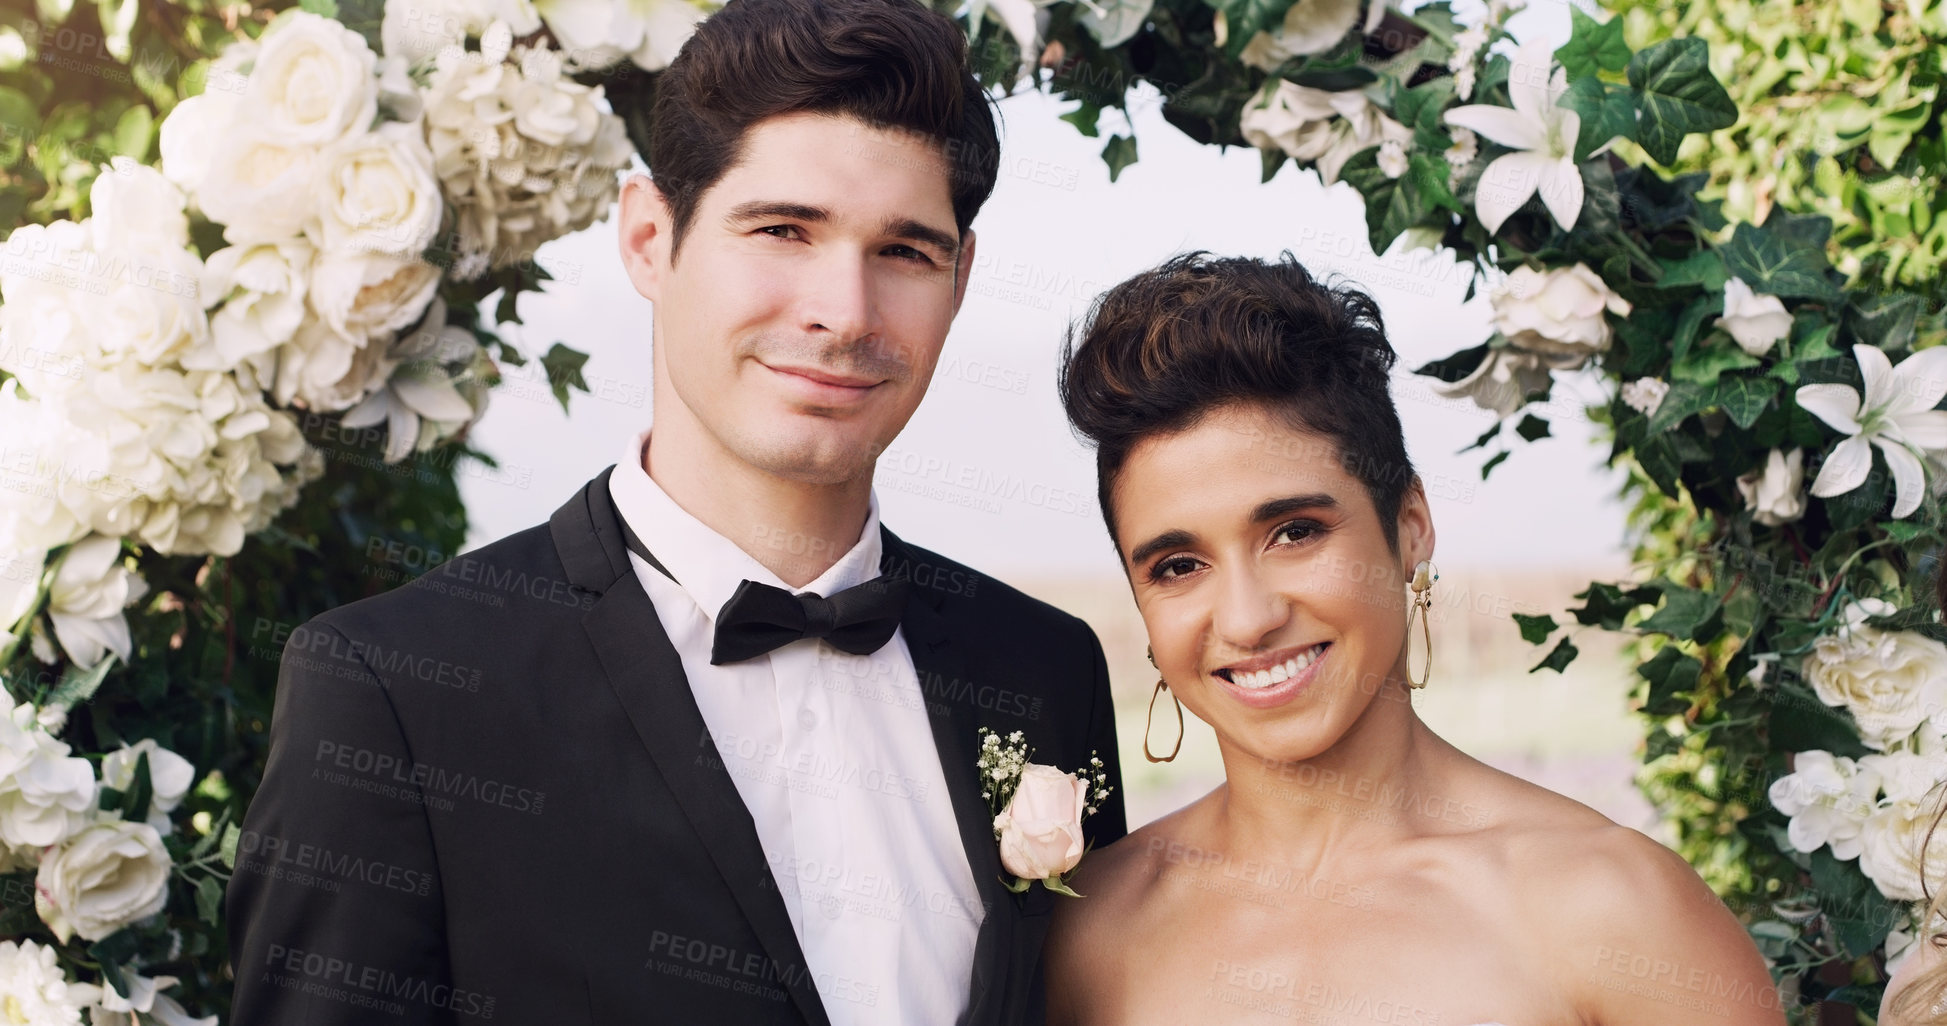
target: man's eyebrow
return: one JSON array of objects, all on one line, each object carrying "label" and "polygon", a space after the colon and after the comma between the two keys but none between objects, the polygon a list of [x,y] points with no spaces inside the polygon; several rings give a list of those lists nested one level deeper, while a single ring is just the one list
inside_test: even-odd
[{"label": "man's eyebrow", "polygon": [[727,222],[745,222],[773,218],[818,223],[829,221],[831,217],[830,211],[821,207],[787,201],[769,201],[759,200],[746,202],[733,207],[724,217]]},{"label": "man's eyebrow", "polygon": [[881,229],[884,234],[933,246],[949,257],[956,257],[960,248],[960,241],[958,236],[914,219],[893,217],[883,223]]},{"label": "man's eyebrow", "polygon": [[1194,543],[1196,535],[1181,529],[1172,529],[1159,534],[1138,546],[1132,551],[1129,560],[1131,566],[1139,565],[1157,553],[1168,549],[1188,546]]},{"label": "man's eyebrow", "polygon": [[1313,493],[1268,500],[1255,507],[1251,515],[1251,522],[1257,523],[1307,509],[1321,509],[1336,512],[1340,507],[1339,502],[1329,494]]}]

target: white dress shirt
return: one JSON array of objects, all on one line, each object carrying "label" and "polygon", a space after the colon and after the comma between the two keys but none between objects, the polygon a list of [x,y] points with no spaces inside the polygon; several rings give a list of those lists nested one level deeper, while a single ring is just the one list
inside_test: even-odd
[{"label": "white dress shirt", "polygon": [[[805,588],[791,588],[742,549],[678,506],[642,468],[647,432],[630,445],[611,476],[610,492],[620,515],[670,573],[667,577],[632,552],[631,562],[678,654],[715,748],[752,818],[824,1005],[835,1026],[920,1026],[955,1023],[968,1007],[972,960],[983,908],[960,837],[924,702],[903,630],[871,656],[853,656],[816,639],[798,640],[757,658],[717,666],[710,663],[715,617],[743,579],[826,596],[878,576],[882,544],[876,495],[858,542]],[[780,528],[752,545],[804,546],[805,536]]]}]

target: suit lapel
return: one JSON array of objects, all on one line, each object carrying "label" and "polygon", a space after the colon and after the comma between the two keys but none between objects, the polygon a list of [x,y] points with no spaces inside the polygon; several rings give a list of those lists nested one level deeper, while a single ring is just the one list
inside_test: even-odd
[{"label": "suit lapel", "polygon": [[[965,1022],[971,1026],[998,1026],[1007,985],[1007,947],[1011,944],[1016,898],[1002,885],[1002,867],[987,800],[982,797],[977,767],[978,705],[953,699],[965,674],[963,653],[939,607],[945,595],[937,589],[913,586],[902,625],[922,694],[940,696],[927,702],[928,717],[967,859],[986,910],[976,944],[969,1009]],[[883,528],[883,571],[911,576],[918,557],[896,536]]]},{"label": "suit lapel", "polygon": [[615,694],[686,817],[726,881],[743,914],[780,970],[778,976],[807,1021],[817,1026],[829,1023],[750,815],[709,736],[680,660],[629,561],[608,489],[608,470],[554,515],[550,526],[572,584],[601,594],[582,622]]}]

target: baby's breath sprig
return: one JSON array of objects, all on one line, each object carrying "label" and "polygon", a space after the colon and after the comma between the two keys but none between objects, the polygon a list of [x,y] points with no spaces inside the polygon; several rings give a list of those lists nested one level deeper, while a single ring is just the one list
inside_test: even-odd
[{"label": "baby's breath sprig", "polygon": [[1096,814],[1101,804],[1111,795],[1113,788],[1109,783],[1106,769],[1097,752],[1091,749],[1089,764],[1076,775],[1088,785],[1088,802],[1084,810],[1084,816]]},{"label": "baby's breath sprig", "polygon": [[991,812],[996,814],[1010,802],[1017,787],[1023,770],[1030,761],[1033,751],[1026,743],[1022,731],[1013,731],[1003,740],[1002,736],[986,727],[979,727],[977,733],[980,743],[977,763],[979,771],[983,798],[988,801]]}]

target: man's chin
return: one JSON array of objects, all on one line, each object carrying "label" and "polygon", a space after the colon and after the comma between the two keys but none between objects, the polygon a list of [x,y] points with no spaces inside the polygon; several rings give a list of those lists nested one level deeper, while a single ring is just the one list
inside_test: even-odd
[{"label": "man's chin", "polygon": [[871,475],[876,463],[876,447],[866,442],[850,439],[838,439],[827,437],[776,438],[756,441],[741,454],[749,464],[777,477],[808,485],[838,485]]}]

